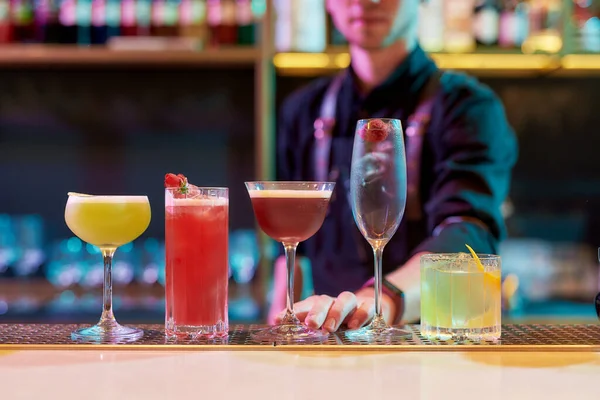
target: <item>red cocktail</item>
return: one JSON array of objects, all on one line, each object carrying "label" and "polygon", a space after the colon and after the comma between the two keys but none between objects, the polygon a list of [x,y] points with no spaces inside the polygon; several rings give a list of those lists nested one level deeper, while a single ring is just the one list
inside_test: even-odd
[{"label": "red cocktail", "polygon": [[167,188],[165,195],[166,275],[166,336],[205,337],[226,336],[228,332],[228,313],[227,306],[228,284],[228,188],[204,188],[190,187],[188,193],[182,194],[180,188]]},{"label": "red cocktail", "polygon": [[325,217],[331,192],[325,191],[266,190],[251,190],[250,195],[255,215],[262,230],[269,236],[279,242],[301,242],[313,236],[320,228]]},{"label": "red cocktail", "polygon": [[287,308],[286,314],[280,324],[267,329],[258,331],[252,335],[253,339],[263,342],[312,342],[324,340],[328,335],[327,331],[313,329],[301,324],[293,310],[293,270],[295,263],[295,256],[297,245],[315,234],[320,228],[324,220],[331,195],[335,184],[327,182],[247,182],[246,186],[250,196],[256,218],[262,230],[273,239],[282,243],[285,249],[288,279]]}]

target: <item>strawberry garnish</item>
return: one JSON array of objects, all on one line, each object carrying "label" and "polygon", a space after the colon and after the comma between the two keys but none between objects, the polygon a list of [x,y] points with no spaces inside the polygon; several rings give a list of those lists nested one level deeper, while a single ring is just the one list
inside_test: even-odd
[{"label": "strawberry garnish", "polygon": [[390,126],[385,122],[379,119],[372,119],[363,126],[358,133],[361,138],[366,141],[371,142],[379,142],[385,140],[389,134],[390,130]]},{"label": "strawberry garnish", "polygon": [[188,185],[188,181],[187,177],[186,177],[182,174],[177,174],[177,176],[180,180],[181,184],[179,185],[182,187],[187,187]]},{"label": "strawberry garnish", "polygon": [[188,183],[187,179],[184,175],[180,174],[176,175],[168,172],[165,176],[164,182],[165,188],[178,188],[179,190],[178,192],[182,194],[187,194],[189,189],[188,187]]}]

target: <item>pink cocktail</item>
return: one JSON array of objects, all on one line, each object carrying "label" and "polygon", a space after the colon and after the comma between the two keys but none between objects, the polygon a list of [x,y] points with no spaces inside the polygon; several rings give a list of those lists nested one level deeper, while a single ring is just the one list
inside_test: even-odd
[{"label": "pink cocktail", "polygon": [[179,188],[166,188],[165,193],[166,277],[166,336],[195,337],[220,337],[228,335],[228,311],[227,306],[228,284],[228,214],[229,208],[227,188],[206,188],[190,187],[189,193],[182,194]]},{"label": "pink cocktail", "polygon": [[327,182],[247,182],[246,186],[250,196],[256,218],[262,230],[269,236],[275,240],[282,243],[285,249],[288,279],[287,308],[285,316],[280,324],[257,332],[252,335],[255,340],[273,342],[312,342],[325,340],[329,334],[325,331],[310,328],[300,323],[293,310],[293,281],[296,249],[298,244],[313,236],[321,227],[325,217],[333,189],[335,184]]}]

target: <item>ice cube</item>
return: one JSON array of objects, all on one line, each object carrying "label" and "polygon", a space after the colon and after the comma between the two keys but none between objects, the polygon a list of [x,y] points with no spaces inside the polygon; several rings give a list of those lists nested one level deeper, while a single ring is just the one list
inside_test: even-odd
[{"label": "ice cube", "polygon": [[194,185],[188,183],[188,190],[186,198],[194,199],[199,198],[203,198],[204,196],[200,188]]},{"label": "ice cube", "polygon": [[453,260],[453,264],[452,268],[456,271],[475,272],[479,271],[479,269],[475,259],[474,259],[470,253],[459,252]]}]

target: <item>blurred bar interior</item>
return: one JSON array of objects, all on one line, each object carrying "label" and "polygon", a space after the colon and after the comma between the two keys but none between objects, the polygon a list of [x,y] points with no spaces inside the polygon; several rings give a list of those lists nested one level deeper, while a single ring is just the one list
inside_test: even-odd
[{"label": "blurred bar interior", "polygon": [[[115,257],[115,307],[123,322],[162,322],[164,318],[164,242],[163,177],[166,172],[184,173],[199,186],[229,186],[232,207],[230,217],[230,322],[263,321],[275,245],[257,236],[250,202],[243,184],[244,180],[273,178],[275,111],[283,97],[315,77],[332,73],[349,64],[344,41],[327,16],[322,0],[163,0],[0,0],[0,322],[95,322],[101,298],[102,270],[98,250],[73,237],[63,221],[67,191],[113,194],[148,194],[152,207],[152,223],[142,238],[118,250]],[[442,67],[466,71],[490,85],[501,97],[520,142],[520,153],[506,214],[510,237],[502,246],[503,273],[517,273],[521,284],[506,317],[514,321],[591,321],[595,316],[591,303],[600,283],[597,250],[600,227],[600,170],[595,154],[600,115],[600,2],[593,0],[430,0],[422,5],[420,43]]]}]

